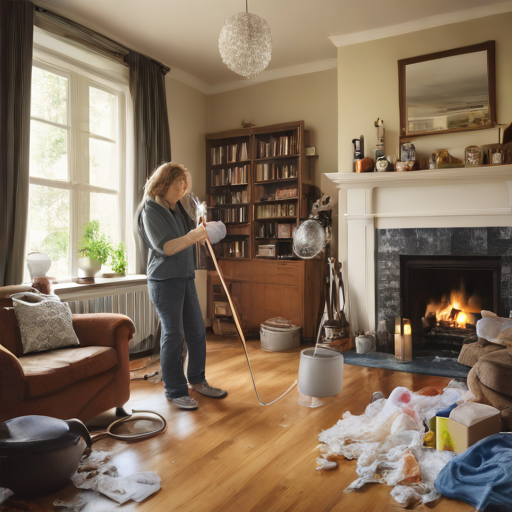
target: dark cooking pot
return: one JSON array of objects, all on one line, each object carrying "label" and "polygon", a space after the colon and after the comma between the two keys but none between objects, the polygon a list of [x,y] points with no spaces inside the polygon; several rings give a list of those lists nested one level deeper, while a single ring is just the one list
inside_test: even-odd
[{"label": "dark cooking pot", "polygon": [[29,415],[16,418],[0,423],[0,487],[8,488],[18,497],[33,498],[51,494],[68,484],[71,477],[75,472],[85,450],[92,445],[91,438],[87,429],[81,421],[74,419],[66,421],[44,416]]}]

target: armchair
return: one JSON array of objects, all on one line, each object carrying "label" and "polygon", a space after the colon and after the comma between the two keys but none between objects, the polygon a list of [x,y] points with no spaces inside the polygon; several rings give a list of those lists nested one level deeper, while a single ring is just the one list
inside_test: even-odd
[{"label": "armchair", "polygon": [[127,316],[115,314],[73,314],[73,327],[80,342],[80,346],[23,355],[20,332],[10,298],[0,298],[0,422],[18,416],[33,414],[48,416],[62,419],[77,418],[85,422],[113,407],[121,407],[128,401],[130,394],[129,351],[128,344],[136,330],[133,323]]}]

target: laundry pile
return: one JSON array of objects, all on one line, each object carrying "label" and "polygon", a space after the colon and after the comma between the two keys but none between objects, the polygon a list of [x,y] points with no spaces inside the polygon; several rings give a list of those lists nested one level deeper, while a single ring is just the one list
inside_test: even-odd
[{"label": "laundry pile", "polygon": [[359,477],[345,489],[347,493],[362,487],[367,483],[374,482],[383,483],[393,487],[391,494],[396,501],[407,508],[422,503],[430,503],[438,499],[440,495],[434,486],[434,482],[438,474],[449,461],[456,455],[452,452],[434,450],[423,446],[427,426],[437,412],[454,404],[469,400],[473,395],[460,383],[452,381],[448,387],[441,391],[434,388],[426,388],[417,392],[412,392],[400,386],[392,392],[388,399],[380,398],[369,404],[364,413],[358,417],[346,412],[336,425],[319,434],[321,457],[317,458],[318,470],[335,469],[341,459],[358,459],[356,472]]}]

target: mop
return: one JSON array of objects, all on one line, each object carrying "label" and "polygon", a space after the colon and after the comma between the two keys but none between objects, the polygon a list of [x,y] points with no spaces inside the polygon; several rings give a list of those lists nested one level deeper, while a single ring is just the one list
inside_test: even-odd
[{"label": "mop", "polygon": [[[225,282],[222,272],[220,268],[212,246],[208,236],[206,238],[206,243],[215,267],[221,281],[222,286],[226,295],[230,306],[237,331],[244,350],[245,355],[250,373],[255,393],[259,402],[263,406],[269,406],[279,401],[292,391],[291,390],[297,385],[297,380],[281,395],[273,401],[266,403],[261,400],[257,388],[247,348],[245,337],[243,333],[237,311],[232,300],[228,287]],[[197,226],[201,223],[206,226],[205,217],[206,219],[206,205],[200,202],[198,198],[193,194],[189,192],[189,196],[193,199],[196,204],[197,210]]]},{"label": "mop", "polygon": [[268,403],[264,403],[261,399],[258,392],[256,384],[247,349],[246,341],[241,327],[238,315],[222,273],[210,241],[207,235],[206,240],[207,246],[213,261],[229,303],[233,316],[238,334],[244,350],[247,362],[251,376],[255,393],[260,404],[264,406],[268,406],[277,402],[286,396],[297,384],[297,379],[293,383],[284,393],[274,400]]}]

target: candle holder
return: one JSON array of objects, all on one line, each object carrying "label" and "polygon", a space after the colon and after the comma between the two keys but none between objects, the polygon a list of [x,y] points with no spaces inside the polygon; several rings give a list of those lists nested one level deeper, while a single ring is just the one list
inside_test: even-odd
[{"label": "candle holder", "polygon": [[395,322],[395,360],[399,363],[407,363],[412,361],[412,332],[410,320],[397,318]]}]

